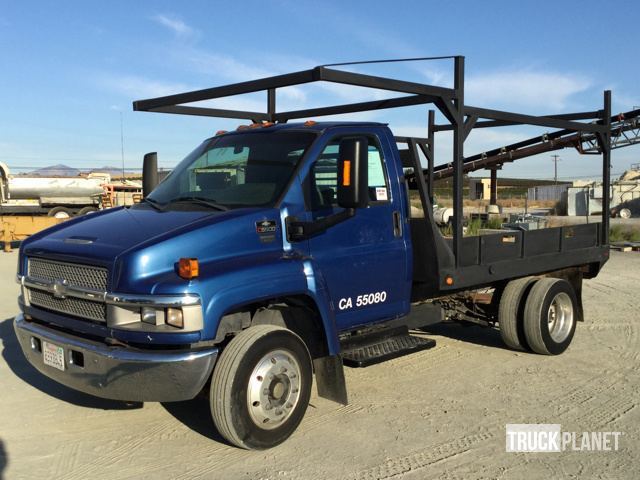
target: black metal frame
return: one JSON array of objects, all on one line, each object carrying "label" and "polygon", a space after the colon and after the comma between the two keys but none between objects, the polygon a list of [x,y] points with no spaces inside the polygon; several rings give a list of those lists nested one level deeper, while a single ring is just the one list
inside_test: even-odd
[{"label": "black metal frame", "polygon": [[[427,221],[432,221],[430,207],[432,203],[433,181],[438,172],[447,168],[453,177],[454,208],[452,248],[454,268],[459,274],[463,266],[463,241],[462,228],[464,171],[474,167],[473,162],[483,158],[464,157],[464,141],[473,129],[511,125],[536,125],[560,130],[546,136],[552,139],[574,132],[594,138],[602,154],[603,190],[608,193],[610,182],[611,118],[611,92],[605,90],[603,110],[558,115],[536,116],[469,106],[464,104],[464,56],[411,59],[406,60],[428,60],[450,58],[454,59],[454,89],[338,70],[329,67],[349,64],[325,65],[302,71],[245,82],[134,102],[133,110],[215,117],[246,119],[256,122],[285,122],[296,119],[426,104],[434,104],[449,122],[445,125],[436,125],[434,110],[428,112],[428,138],[398,137],[397,141],[407,143]],[[321,81],[378,89],[405,94],[395,98],[292,111],[278,112],[276,108],[276,89]],[[186,104],[266,90],[267,99],[265,112],[226,110]],[[434,167],[434,133],[443,130],[453,130],[453,162],[438,167]],[[609,230],[609,196],[604,194],[602,221],[597,240],[599,248],[607,245]],[[418,148],[424,153],[428,163],[426,177],[419,159]],[[489,274],[471,274],[472,270],[467,270],[470,274],[467,278],[474,279],[478,284]],[[539,142],[541,137],[516,144],[520,148]],[[597,119],[596,124],[576,121]],[[438,263],[446,263],[438,253]],[[440,272],[448,269],[442,264]],[[504,152],[500,150],[491,154],[496,155]],[[447,289],[443,282],[439,288]],[[356,63],[379,63],[385,61]]]}]

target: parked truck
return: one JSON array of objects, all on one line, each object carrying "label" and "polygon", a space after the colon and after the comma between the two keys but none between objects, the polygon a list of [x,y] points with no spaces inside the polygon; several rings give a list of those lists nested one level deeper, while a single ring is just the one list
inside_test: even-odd
[{"label": "parked truck", "polygon": [[[126,401],[174,402],[192,399],[202,392],[208,395],[212,419],[221,435],[233,444],[246,449],[266,449],[287,440],[299,424],[308,406],[314,373],[319,396],[347,404],[344,367],[363,367],[433,346],[435,341],[414,331],[442,320],[471,321],[499,329],[507,347],[547,355],[562,354],[573,340],[577,321],[582,320],[581,281],[596,276],[608,258],[608,216],[599,223],[525,231],[507,231],[480,237],[462,236],[462,177],[468,166],[463,155],[464,140],[473,127],[526,124],[593,133],[601,140],[604,184],[608,183],[610,95],[607,91],[602,111],[540,117],[472,107],[464,105],[463,57],[455,57],[455,88],[447,88],[343,71],[331,66],[133,103],[135,110],[246,119],[253,123],[206,139],[154,189],[153,155],[145,164],[145,197],[143,202],[73,219],[29,238],[21,246],[17,278],[22,289],[14,328],[25,356],[40,372],[60,383],[95,396]],[[433,127],[426,138],[396,137],[385,124],[369,122],[288,122],[293,119],[434,103],[453,130],[454,213],[451,223],[452,237],[444,237],[432,215]],[[276,91],[282,87],[324,81],[388,90],[401,95],[385,100],[285,112],[276,111]],[[267,112],[250,112],[185,105],[192,102],[266,90]],[[418,189],[423,215],[411,215],[409,189]],[[423,168],[419,152],[424,153],[429,167]]]},{"label": "parked truck", "polygon": [[30,215],[45,214],[52,217],[61,218],[69,218],[76,214],[82,215],[99,209],[103,191],[102,185],[110,183],[110,175],[96,173],[83,177],[48,177],[25,175],[12,175],[8,166],[0,161],[0,215],[13,214]]}]

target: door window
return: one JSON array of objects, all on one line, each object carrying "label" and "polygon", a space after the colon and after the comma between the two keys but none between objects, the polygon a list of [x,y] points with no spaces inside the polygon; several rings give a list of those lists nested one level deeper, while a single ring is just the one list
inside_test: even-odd
[{"label": "door window", "polygon": [[[337,206],[337,164],[339,144],[343,137],[332,140],[322,152],[312,168],[311,181],[311,202],[313,210]],[[386,172],[382,155],[377,142],[373,137],[368,137],[368,191],[370,204],[388,202],[390,197]]]}]

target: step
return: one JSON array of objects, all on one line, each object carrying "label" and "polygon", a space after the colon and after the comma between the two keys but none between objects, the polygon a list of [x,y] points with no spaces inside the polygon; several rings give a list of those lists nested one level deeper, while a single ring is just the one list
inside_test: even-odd
[{"label": "step", "polygon": [[343,349],[342,355],[343,359],[343,364],[350,367],[361,368],[380,363],[395,358],[413,353],[434,347],[436,342],[432,339],[414,336],[407,333],[403,333],[388,337],[369,340],[368,342],[357,345],[353,345],[348,348]]}]

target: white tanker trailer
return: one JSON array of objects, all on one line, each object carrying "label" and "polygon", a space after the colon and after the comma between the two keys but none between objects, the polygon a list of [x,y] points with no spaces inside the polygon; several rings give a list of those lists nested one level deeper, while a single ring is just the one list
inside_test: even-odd
[{"label": "white tanker trailer", "polygon": [[110,183],[110,176],[106,174],[90,174],[85,177],[62,177],[18,176],[11,175],[7,165],[0,161],[0,214],[45,214],[59,218],[67,218],[76,214],[84,214],[98,209],[104,192],[103,185]]}]

